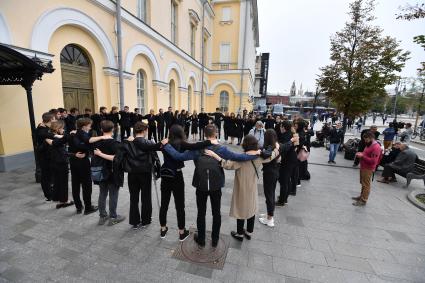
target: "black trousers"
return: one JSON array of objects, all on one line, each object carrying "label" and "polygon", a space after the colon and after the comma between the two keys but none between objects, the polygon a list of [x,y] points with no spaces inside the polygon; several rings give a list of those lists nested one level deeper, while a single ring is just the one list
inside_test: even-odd
[{"label": "black trousers", "polygon": [[170,124],[166,124],[165,127],[165,138],[168,138],[169,132],[169,128],[170,130],[171,126]]},{"label": "black trousers", "polygon": [[275,204],[275,193],[278,177],[279,179],[279,169],[280,168],[277,167],[273,168],[265,168],[263,171],[263,183],[264,193],[266,200],[267,214],[270,216],[274,216]]},{"label": "black trousers", "polygon": [[[129,223],[132,225],[137,225],[141,223],[142,225],[146,225],[151,223],[152,211],[152,197],[151,193],[152,177],[151,173],[128,173],[128,183],[130,195],[130,202]],[[140,212],[139,209],[139,200],[140,198],[141,205]]]},{"label": "black trousers", "polygon": [[197,214],[197,222],[198,238],[201,242],[205,242],[205,234],[206,226],[205,221],[207,205],[208,195],[210,198],[211,208],[213,220],[212,223],[212,232],[211,237],[213,241],[218,241],[220,232],[221,222],[221,198],[222,194],[221,190],[211,191],[202,191],[198,189],[196,190]]},{"label": "black trousers", "polygon": [[157,133],[156,126],[149,126],[148,129],[148,140],[151,140],[153,138],[157,143]]},{"label": "black trousers", "polygon": [[227,127],[224,127],[224,137],[225,141],[227,141],[229,137],[228,135],[228,131]]},{"label": "black trousers", "polygon": [[52,200],[55,201],[63,202],[64,203],[68,201],[68,177],[69,173],[68,164],[66,163],[61,163],[59,164],[52,164],[52,171],[54,183],[53,184],[53,196]]},{"label": "black trousers", "polygon": [[221,136],[221,122],[220,124],[216,123],[215,124],[217,128],[218,137],[220,140]]},{"label": "black trousers", "polygon": [[294,179],[293,181],[293,176],[295,175],[295,171],[299,168],[295,164],[291,163],[292,164],[286,164],[280,167],[279,175],[280,189],[280,195],[279,200],[285,202],[287,202],[289,194],[292,192],[296,192],[296,187],[297,183]]},{"label": "black trousers", "polygon": [[158,140],[160,141],[164,139],[164,125],[159,125],[158,127],[157,125]]},{"label": "black trousers", "polygon": [[46,155],[49,153],[43,153],[39,154],[39,162],[41,173],[41,185],[44,195],[46,199],[51,199],[52,197],[52,180],[51,167],[50,160],[43,156],[41,155]]},{"label": "black trousers", "polygon": [[204,140],[205,139],[204,134],[204,128],[206,127],[202,126],[199,126],[199,138],[200,140]]},{"label": "black trousers", "polygon": [[178,228],[183,230],[185,227],[185,201],[184,182],[183,175],[181,171],[179,171],[174,178],[170,178],[164,177],[161,178],[161,204],[159,216],[160,220],[160,224],[163,228],[167,223],[167,213],[172,193],[173,194],[176,211],[177,216]]},{"label": "black trousers", "polygon": [[84,205],[86,209],[90,209],[92,206],[91,200],[92,190],[92,184],[90,166],[90,161],[88,157],[82,159],[74,157],[73,156],[70,160],[71,177],[72,189],[72,194],[75,205],[77,209],[82,209],[83,206],[80,197],[80,187],[82,187],[82,190]]},{"label": "black trousers", "polygon": [[127,138],[131,135],[131,128],[129,127],[121,127],[121,141],[125,140]]},{"label": "black trousers", "polygon": [[[239,235],[243,235],[245,230],[244,231],[245,220],[243,219],[237,219],[237,232]],[[248,233],[252,233],[254,229],[255,217],[255,215],[248,219],[247,220],[247,226],[246,230]]]}]

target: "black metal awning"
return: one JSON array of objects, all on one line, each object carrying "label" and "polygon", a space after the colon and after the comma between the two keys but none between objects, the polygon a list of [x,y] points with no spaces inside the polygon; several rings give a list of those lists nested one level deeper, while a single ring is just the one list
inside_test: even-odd
[{"label": "black metal awning", "polygon": [[26,90],[29,116],[31,126],[32,142],[35,149],[35,121],[32,96],[32,87],[34,82],[41,79],[44,73],[52,73],[54,69],[51,61],[41,61],[36,55],[32,58],[29,57],[4,44],[0,44],[0,85],[21,85]]}]

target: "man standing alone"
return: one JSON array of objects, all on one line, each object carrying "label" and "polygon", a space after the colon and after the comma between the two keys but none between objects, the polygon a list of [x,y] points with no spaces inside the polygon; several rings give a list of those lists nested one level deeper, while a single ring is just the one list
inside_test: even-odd
[{"label": "man standing alone", "polygon": [[370,193],[372,176],[376,168],[379,163],[382,152],[380,144],[375,140],[375,134],[371,132],[366,132],[363,136],[364,141],[366,146],[363,152],[357,152],[356,157],[360,159],[360,182],[362,187],[360,196],[351,198],[356,201],[352,204],[355,206],[365,206],[367,202]]},{"label": "man standing alone", "polygon": [[329,136],[330,145],[329,158],[328,163],[331,164],[336,164],[336,162],[334,161],[340,145],[343,141],[344,135],[341,122],[338,122],[336,126],[331,129]]}]

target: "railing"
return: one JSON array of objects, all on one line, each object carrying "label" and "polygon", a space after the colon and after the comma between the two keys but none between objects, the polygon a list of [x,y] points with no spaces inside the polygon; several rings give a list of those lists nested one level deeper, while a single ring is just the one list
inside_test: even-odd
[{"label": "railing", "polygon": [[212,63],[212,70],[233,70],[238,68],[237,63]]}]

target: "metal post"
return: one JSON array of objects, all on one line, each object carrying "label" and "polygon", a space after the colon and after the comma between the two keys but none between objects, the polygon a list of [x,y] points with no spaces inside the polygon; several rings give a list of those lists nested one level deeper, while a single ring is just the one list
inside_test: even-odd
[{"label": "metal post", "polygon": [[[418,124],[419,117],[421,109],[421,106],[423,101],[425,89],[425,84],[424,82],[423,87],[418,107],[417,112],[415,123],[414,130],[416,131]],[[424,130],[423,128],[422,131]]]},{"label": "metal post", "polygon": [[397,83],[395,91],[396,91],[395,96],[394,104],[393,108],[394,116],[394,120],[397,120],[397,111],[396,107],[397,105],[397,99],[399,91],[400,83],[400,78]]},{"label": "metal post", "polygon": [[125,105],[124,96],[123,70],[122,61],[122,39],[121,18],[121,0],[116,0],[116,10],[117,32],[117,55],[118,53],[117,59],[118,63],[119,91],[119,95],[120,99],[119,104],[120,104],[120,108],[122,111]]},{"label": "metal post", "polygon": [[204,82],[205,62],[205,56],[204,35],[205,13],[205,5],[207,2],[206,0],[203,2],[202,9],[202,19],[201,38],[201,63],[202,67],[201,78],[201,109],[204,108]]}]

